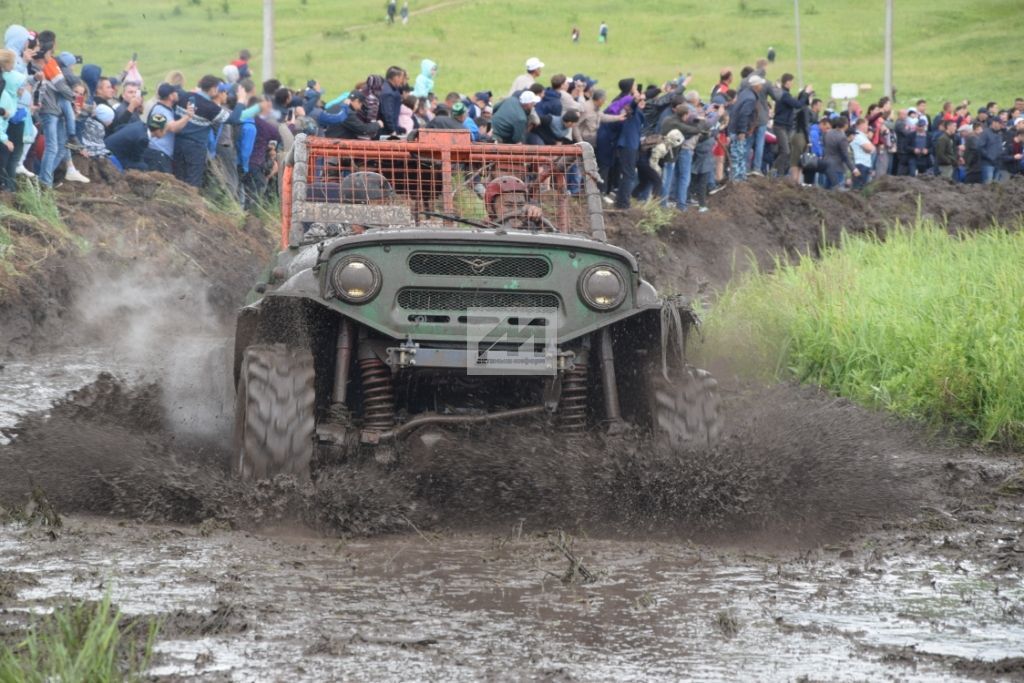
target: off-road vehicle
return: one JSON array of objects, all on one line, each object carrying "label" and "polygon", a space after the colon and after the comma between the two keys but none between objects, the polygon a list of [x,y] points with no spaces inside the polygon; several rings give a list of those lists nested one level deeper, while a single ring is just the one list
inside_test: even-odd
[{"label": "off-road vehicle", "polygon": [[282,170],[282,249],[254,288],[237,321],[234,360],[236,394],[234,467],[244,479],[292,473],[302,476],[335,458],[373,456],[380,462],[400,462],[411,440],[456,426],[514,420],[558,438],[634,429],[666,441],[713,442],[719,430],[716,385],[708,374],[684,363],[686,336],[696,318],[685,301],[663,299],[642,276],[635,256],[607,242],[596,162],[590,145],[540,146],[473,144],[466,131],[424,130],[416,141],[354,141],[298,136]]}]

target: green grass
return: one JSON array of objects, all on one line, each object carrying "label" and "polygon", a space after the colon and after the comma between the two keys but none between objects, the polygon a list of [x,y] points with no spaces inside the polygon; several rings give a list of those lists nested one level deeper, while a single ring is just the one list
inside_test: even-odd
[{"label": "green grass", "polygon": [[637,228],[642,232],[649,234],[655,234],[672,223],[676,216],[676,211],[672,208],[666,207],[662,207],[659,200],[653,199],[645,202],[640,207],[643,216],[637,223]]},{"label": "green grass", "polygon": [[36,620],[24,638],[12,646],[0,644],[0,683],[47,683],[54,680],[69,683],[81,683],[142,680],[142,673],[148,666],[157,632],[156,623],[136,624],[125,622],[107,597],[99,603],[87,602],[66,606]]},{"label": "green grass", "polygon": [[886,239],[845,236],[840,246],[826,250],[820,260],[805,258],[796,264],[779,263],[772,273],[756,273],[725,293],[708,316],[705,351],[732,361],[739,370],[818,384],[866,405],[965,430],[980,441],[1024,445],[1024,282],[1024,231],[997,228],[952,238],[940,225],[921,223],[912,227],[892,229]]},{"label": "green grass", "polygon": [[[503,95],[529,56],[538,56],[548,65],[547,74],[586,71],[610,89],[619,78],[632,75],[645,83],[692,71],[699,91],[708,92],[722,67],[738,69],[764,55],[770,44],[779,54],[768,75],[796,72],[793,3],[789,0],[729,0],[719,3],[653,0],[594,0],[588,3],[556,3],[540,0],[410,0],[414,15],[406,27],[384,25],[385,0],[276,0],[277,76],[297,88],[317,77],[333,94],[395,62],[417,75],[421,58],[432,58],[440,64],[435,91],[492,89]],[[253,0],[152,0],[143,4],[121,0],[98,0],[86,5],[68,0],[31,3],[3,1],[4,19],[58,32],[58,45],[116,73],[136,50],[150,93],[170,69],[182,69],[191,84],[205,73],[218,74],[240,48],[252,49],[257,76],[261,61],[261,3]],[[1024,58],[1019,50],[998,48],[1015,45],[1024,30],[1024,13],[1018,0],[988,0],[983,3],[956,3],[927,0],[901,0],[896,3],[894,81],[903,103],[925,95],[935,109],[942,99],[1007,100],[1024,94],[1019,77]],[[858,3],[803,0],[801,22],[805,80],[827,95],[831,82],[871,83],[874,89],[860,99],[878,99],[883,81],[884,4],[880,0]],[[598,45],[595,32],[603,19],[610,25],[610,43]],[[573,24],[584,33],[578,46],[568,40]]]}]

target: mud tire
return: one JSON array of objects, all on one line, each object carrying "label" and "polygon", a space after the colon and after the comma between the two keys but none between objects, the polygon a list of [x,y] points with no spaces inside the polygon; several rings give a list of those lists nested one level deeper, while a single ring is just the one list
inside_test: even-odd
[{"label": "mud tire", "polygon": [[308,479],[314,448],[315,414],[315,378],[313,357],[309,351],[291,348],[283,344],[250,345],[243,354],[235,405],[234,452],[232,469],[242,480],[259,480],[282,474],[292,474]]},{"label": "mud tire", "polygon": [[714,446],[720,436],[722,420],[719,407],[718,383],[707,371],[687,365],[680,370],[671,370],[667,381],[659,368],[650,370],[649,397],[652,421],[652,428],[656,442],[667,444],[674,447],[687,446]]}]

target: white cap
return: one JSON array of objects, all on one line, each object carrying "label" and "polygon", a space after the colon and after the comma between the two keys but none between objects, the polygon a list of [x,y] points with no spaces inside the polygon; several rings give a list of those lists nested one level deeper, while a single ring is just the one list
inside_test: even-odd
[{"label": "white cap", "polygon": [[523,105],[527,105],[536,104],[540,102],[540,98],[536,94],[529,90],[525,90],[520,94],[519,98],[519,102]]},{"label": "white cap", "polygon": [[539,59],[535,57],[530,57],[526,62],[526,71],[531,72],[536,70],[541,69],[545,66]]},{"label": "white cap", "polygon": [[1013,124],[1015,126],[1017,126],[1024,122],[1024,117],[1017,117],[1019,118],[1014,119]]},{"label": "white cap", "polygon": [[763,85],[766,83],[765,79],[755,74],[748,77],[748,85],[753,86]]}]

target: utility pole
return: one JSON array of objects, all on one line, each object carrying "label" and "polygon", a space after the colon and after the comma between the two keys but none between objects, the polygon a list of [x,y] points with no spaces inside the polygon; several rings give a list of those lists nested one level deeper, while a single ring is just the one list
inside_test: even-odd
[{"label": "utility pole", "polygon": [[802,70],[802,57],[801,46],[800,23],[799,0],[794,0],[795,29],[796,37],[796,52],[797,78],[798,86],[802,91],[804,84]]},{"label": "utility pole", "polygon": [[274,70],[274,0],[263,0],[263,31],[262,80],[266,81],[273,78]]},{"label": "utility pole", "polygon": [[893,74],[893,10],[894,0],[886,0],[885,30],[884,67],[884,95],[890,98],[893,96],[893,84],[892,80]]}]

